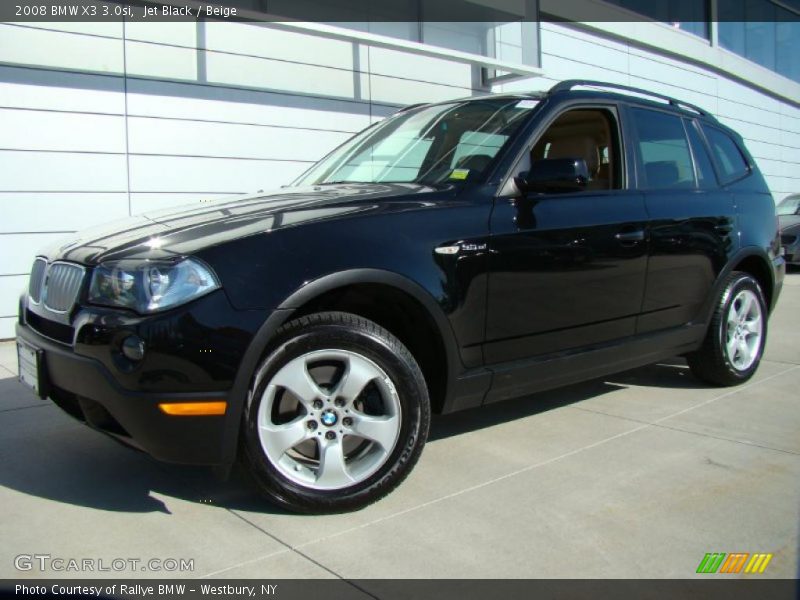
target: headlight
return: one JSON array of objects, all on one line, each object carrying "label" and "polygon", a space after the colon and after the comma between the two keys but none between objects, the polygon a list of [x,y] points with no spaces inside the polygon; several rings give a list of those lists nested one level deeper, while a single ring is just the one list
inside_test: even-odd
[{"label": "headlight", "polygon": [[189,258],[176,263],[171,263],[152,261],[124,261],[104,263],[94,269],[89,291],[89,302],[97,304],[131,309],[141,313],[146,313],[164,310],[187,302],[219,288],[220,284],[211,269],[199,261]]}]

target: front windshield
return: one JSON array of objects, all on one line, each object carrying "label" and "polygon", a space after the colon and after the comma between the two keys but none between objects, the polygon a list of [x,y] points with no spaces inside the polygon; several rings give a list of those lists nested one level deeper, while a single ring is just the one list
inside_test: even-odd
[{"label": "front windshield", "polygon": [[463,181],[483,173],[500,150],[538,103],[537,100],[505,97],[462,101],[428,106],[399,113],[362,132],[335,150],[298,179],[293,185],[299,186],[349,182],[372,183],[418,183],[431,185],[448,181]]},{"label": "front windshield", "polygon": [[786,198],[778,204],[776,211],[778,215],[793,215],[798,214],[798,210],[800,207],[800,197],[789,197]]}]

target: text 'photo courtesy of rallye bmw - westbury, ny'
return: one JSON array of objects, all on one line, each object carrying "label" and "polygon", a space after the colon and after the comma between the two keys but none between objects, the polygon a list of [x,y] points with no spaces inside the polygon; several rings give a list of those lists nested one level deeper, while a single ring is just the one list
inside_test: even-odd
[{"label": "text 'photo courtesy of rallye bmw - westbury, ny'", "polygon": [[112,583],[105,585],[87,585],[58,583],[46,585],[26,584],[16,584],[14,590],[16,596],[63,596],[70,597],[75,596],[105,598],[117,595],[140,598],[160,598],[199,593],[205,596],[214,596],[246,598],[277,596],[279,584],[260,583],[256,585],[182,583],[178,584],[170,583],[155,584],[127,583]]}]

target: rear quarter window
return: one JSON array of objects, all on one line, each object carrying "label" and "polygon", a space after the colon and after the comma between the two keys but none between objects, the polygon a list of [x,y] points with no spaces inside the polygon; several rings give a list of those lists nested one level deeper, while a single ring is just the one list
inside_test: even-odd
[{"label": "rear quarter window", "polygon": [[707,125],[703,125],[703,130],[709,143],[711,151],[718,168],[722,181],[726,183],[739,179],[750,173],[750,167],[741,150],[738,145],[731,136],[719,129]]}]

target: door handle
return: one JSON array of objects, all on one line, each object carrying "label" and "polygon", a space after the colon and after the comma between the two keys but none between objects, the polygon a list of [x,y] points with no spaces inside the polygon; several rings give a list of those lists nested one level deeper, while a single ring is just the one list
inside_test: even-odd
[{"label": "door handle", "polygon": [[634,243],[646,240],[645,239],[645,230],[638,230],[634,231],[619,232],[614,236],[619,242],[624,243]]}]

